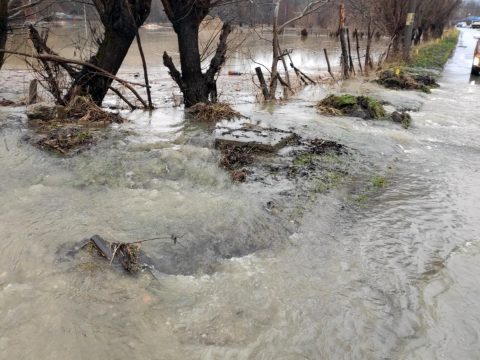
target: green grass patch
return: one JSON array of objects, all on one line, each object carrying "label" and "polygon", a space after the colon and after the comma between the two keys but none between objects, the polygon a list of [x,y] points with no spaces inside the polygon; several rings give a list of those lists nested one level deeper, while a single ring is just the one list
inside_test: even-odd
[{"label": "green grass patch", "polygon": [[457,45],[459,34],[458,30],[455,30],[448,33],[440,40],[427,44],[416,49],[416,52],[409,65],[414,67],[430,69],[442,69],[448,60]]}]

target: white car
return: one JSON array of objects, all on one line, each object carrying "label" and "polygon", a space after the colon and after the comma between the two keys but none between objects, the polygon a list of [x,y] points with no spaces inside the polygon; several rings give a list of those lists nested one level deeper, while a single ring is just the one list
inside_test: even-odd
[{"label": "white car", "polygon": [[471,27],[474,29],[480,29],[480,21],[476,21],[472,23]]}]

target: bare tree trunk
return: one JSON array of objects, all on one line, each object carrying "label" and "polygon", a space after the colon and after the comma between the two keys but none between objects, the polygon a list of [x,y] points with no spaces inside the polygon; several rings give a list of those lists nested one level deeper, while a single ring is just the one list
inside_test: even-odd
[{"label": "bare tree trunk", "polygon": [[341,55],[341,65],[343,77],[344,79],[348,79],[350,77],[349,64],[349,60],[347,44],[345,24],[345,7],[343,3],[341,3],[339,11],[339,30],[342,54]]},{"label": "bare tree trunk", "polygon": [[227,39],[232,30],[230,24],[224,24],[215,54],[210,63],[208,70],[203,74],[202,69],[201,58],[198,40],[199,40],[199,26],[210,10],[209,5],[201,2],[192,4],[184,1],[162,0],[167,15],[172,24],[177,35],[181,67],[181,72],[177,70],[171,57],[165,52],[163,56],[164,65],[169,69],[169,73],[180,88],[184,97],[184,103],[187,108],[199,103],[217,102],[217,96],[216,77],[220,71],[226,59],[227,45]]},{"label": "bare tree trunk", "polygon": [[[0,0],[0,49],[5,49],[8,33],[8,0]],[[2,67],[4,62],[4,58],[5,54],[4,53],[0,53],[0,70]]]},{"label": "bare tree trunk", "polygon": [[360,49],[359,40],[358,31],[355,31],[356,48],[357,56],[360,72],[363,75],[362,63],[360,55]]},{"label": "bare tree trunk", "polygon": [[260,83],[260,86],[262,90],[262,94],[263,94],[265,100],[268,100],[270,97],[269,91],[267,85],[265,81],[261,67],[256,67],[255,70]]},{"label": "bare tree trunk", "polygon": [[280,0],[278,0],[275,6],[273,18],[273,35],[272,44],[273,50],[272,57],[273,55],[271,71],[270,88],[269,93],[271,99],[274,99],[276,94],[278,77],[278,63],[280,55],[279,50],[280,48],[279,43],[278,24],[278,20],[280,5]]},{"label": "bare tree trunk", "polygon": [[372,43],[374,36],[374,32],[371,25],[372,21],[373,20],[370,20],[368,25],[367,36],[366,52],[365,59],[365,70],[368,74],[368,68],[373,69],[373,62],[371,58],[371,49]]},{"label": "bare tree trunk", "polygon": [[[173,25],[176,33],[177,33],[180,56],[181,68],[181,78],[176,80],[184,96],[184,101],[186,108],[201,102],[206,104],[209,100],[209,90],[205,81],[201,68],[201,59],[198,41],[200,22],[189,17],[185,17]],[[168,67],[167,62],[164,58],[164,64]]]},{"label": "bare tree trunk", "polygon": [[[103,1],[95,0],[94,2],[105,29],[104,37],[97,52],[89,61],[91,63],[111,74],[116,75],[137,33],[139,27],[144,23],[150,12],[151,0],[143,0],[135,2],[133,5],[129,2],[117,1],[108,3],[105,5]],[[95,103],[101,104],[111,85],[112,79],[100,75],[88,67],[83,67],[79,75],[74,82],[66,97],[67,101],[78,94],[85,94],[90,96]],[[132,23],[132,14],[135,19],[135,24]]]}]

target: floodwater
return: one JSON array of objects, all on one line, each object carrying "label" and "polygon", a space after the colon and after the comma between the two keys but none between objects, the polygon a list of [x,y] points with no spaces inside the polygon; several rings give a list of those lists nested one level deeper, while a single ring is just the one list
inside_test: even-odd
[{"label": "floodwater", "polygon": [[[331,91],[321,86],[306,88],[287,103],[267,107],[249,102],[244,88],[244,101],[235,102],[236,108],[250,117],[250,122],[294,130],[303,136],[328,138],[346,144],[354,155],[349,176],[337,190],[306,199],[290,183],[273,187],[265,183],[233,184],[218,164],[218,155],[212,148],[211,129],[187,122],[181,109],[165,106],[148,116],[140,111],[130,115],[130,122],[113,129],[104,143],[77,157],[63,158],[41,152],[21,140],[26,128],[22,110],[0,109],[0,358],[25,359],[404,359],[476,359],[480,353],[480,253],[479,224],[480,206],[479,87],[469,77],[476,32],[465,29],[460,43],[441,80],[441,88],[430,94],[388,91],[370,83],[351,81],[334,90],[367,93],[391,102],[395,107],[415,109],[413,127],[407,131],[392,123],[320,116],[310,105]],[[110,240],[128,241],[173,234],[181,235],[177,244],[166,241],[145,243],[144,250],[156,257],[161,266],[155,278],[146,272],[134,278],[85,253],[70,261],[61,257],[62,249],[95,232]],[[173,87],[169,84],[155,97],[159,102]],[[278,214],[267,210],[269,200],[279,205]],[[371,185],[380,177],[387,182],[383,189]],[[15,79],[15,73],[6,72],[5,79]],[[5,82],[1,92],[11,91]]]}]

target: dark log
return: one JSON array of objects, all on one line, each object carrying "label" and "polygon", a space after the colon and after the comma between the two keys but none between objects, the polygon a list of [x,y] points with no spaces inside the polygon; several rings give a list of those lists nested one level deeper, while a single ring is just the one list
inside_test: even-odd
[{"label": "dark log", "polygon": [[36,103],[38,99],[38,83],[37,79],[33,79],[30,83],[29,88],[29,93],[27,101],[27,105],[30,105]]},{"label": "dark log", "polygon": [[270,98],[270,94],[261,68],[260,67],[256,67],[255,69],[257,76],[259,80],[263,95],[265,100],[267,100]]},{"label": "dark log", "polygon": [[98,235],[93,235],[90,239],[96,246],[101,253],[106,259],[110,261],[112,260],[114,255],[111,249],[111,245],[101,237]]}]

